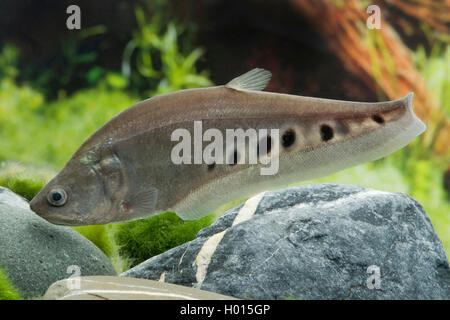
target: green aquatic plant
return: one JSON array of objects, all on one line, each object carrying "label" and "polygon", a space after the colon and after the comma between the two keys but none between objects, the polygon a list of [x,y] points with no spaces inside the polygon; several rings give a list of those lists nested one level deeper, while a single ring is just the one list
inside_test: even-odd
[{"label": "green aquatic plant", "polygon": [[110,90],[103,88],[90,89],[82,90],[67,98],[63,99],[47,104],[44,114],[47,124],[45,132],[49,141],[43,139],[45,147],[42,146],[41,154],[47,162],[55,164],[60,168],[69,160],[72,155],[89,136],[118,113],[137,102],[136,99],[121,91],[117,90]]},{"label": "green aquatic plant", "polygon": [[213,214],[194,221],[184,221],[174,213],[170,212],[163,213],[147,219],[134,221],[120,224],[115,234],[115,238],[120,250],[120,255],[128,259],[132,262],[132,266],[136,265],[154,256],[194,239],[199,230],[208,226],[214,221],[215,217]]},{"label": "green aquatic plant", "polygon": [[18,290],[12,284],[4,270],[0,268],[0,300],[21,300],[23,299],[20,294]]},{"label": "green aquatic plant", "polygon": [[3,46],[0,52],[0,79],[4,78],[8,78],[13,79],[19,74],[17,67],[17,62],[19,53],[17,48],[12,45],[8,44]]},{"label": "green aquatic plant", "polygon": [[167,24],[161,22],[162,18],[158,15],[154,15],[149,20],[141,7],[137,7],[135,11],[138,29],[133,32],[133,37],[128,43],[124,51],[122,67],[122,74],[127,78],[131,88],[138,88],[140,92],[144,92],[149,96],[171,92],[184,89],[208,86],[213,85],[208,77],[208,73],[204,71],[198,72],[195,65],[203,53],[203,49],[197,48],[191,50],[188,45],[181,46],[179,36],[183,28],[172,22],[168,22],[166,29],[161,27]]},{"label": "green aquatic plant", "polygon": [[104,77],[105,69],[98,65],[103,61],[100,55],[103,36],[107,32],[106,27],[102,25],[93,26],[84,27],[76,32],[67,33],[56,45],[59,47],[57,53],[59,59],[48,60],[38,64],[27,64],[23,63],[21,67],[21,77],[34,88],[49,98],[55,98],[63,92],[67,91],[71,92],[85,86],[93,86]]},{"label": "green aquatic plant", "polygon": [[138,101],[138,100],[119,90],[111,90],[105,87],[100,87],[82,90],[68,97],[60,99],[54,102],[46,102],[42,94],[27,86],[19,86],[9,79],[0,79],[0,160],[13,160],[38,166],[49,166],[59,170],[66,163],[77,149],[92,133],[118,113]]},{"label": "green aquatic plant", "polygon": [[438,106],[444,109],[447,116],[450,116],[450,45],[445,45],[442,43],[435,43],[432,47],[431,51],[428,55],[423,45],[419,45],[414,54],[414,60],[417,67],[426,82],[427,89],[431,91],[438,102]]},{"label": "green aquatic plant", "polygon": [[438,42],[432,45],[431,51],[428,53],[423,45],[419,45],[414,55],[414,59],[416,66],[426,83],[427,90],[432,94],[434,106],[427,124],[430,132],[428,140],[424,142],[429,146],[434,146],[428,152],[433,156],[434,160],[445,166],[450,161],[450,80],[450,45]]}]

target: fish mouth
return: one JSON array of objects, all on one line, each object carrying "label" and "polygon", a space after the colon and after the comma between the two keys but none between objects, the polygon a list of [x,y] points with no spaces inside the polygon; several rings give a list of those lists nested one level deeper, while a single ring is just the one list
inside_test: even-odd
[{"label": "fish mouth", "polygon": [[46,215],[39,214],[35,212],[39,217],[52,224],[62,226],[81,226],[88,225],[82,221],[77,219],[78,218],[70,217],[65,218],[59,216],[57,217]]},{"label": "fish mouth", "polygon": [[56,216],[52,215],[52,214],[39,209],[38,203],[39,202],[34,199],[29,203],[30,210],[34,212],[36,215],[50,223],[55,224],[53,225],[70,226],[77,226],[84,225],[86,224],[82,222],[77,215],[68,217]]},{"label": "fish mouth", "polygon": [[75,223],[74,222],[73,220],[69,220],[62,222],[64,221],[58,220],[60,221],[51,220],[44,218],[44,219],[50,223],[55,224],[53,225],[64,226],[83,226],[83,224],[79,224]]}]

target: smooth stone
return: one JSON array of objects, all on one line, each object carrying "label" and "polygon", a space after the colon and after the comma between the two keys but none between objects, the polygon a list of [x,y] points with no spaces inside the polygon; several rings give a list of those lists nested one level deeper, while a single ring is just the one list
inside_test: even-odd
[{"label": "smooth stone", "polygon": [[20,196],[5,188],[0,187],[0,267],[4,270],[14,286],[19,290],[22,296],[26,299],[40,297],[44,294],[49,286],[56,281],[72,276],[79,269],[81,275],[117,275],[107,256],[91,242],[75,231],[68,227],[54,225],[41,218],[29,209],[28,202]]},{"label": "smooth stone", "polygon": [[202,290],[156,281],[132,278],[105,276],[90,276],[86,277],[79,277],[78,282],[76,278],[61,280],[51,285],[44,296],[44,300],[229,300],[234,298]]}]

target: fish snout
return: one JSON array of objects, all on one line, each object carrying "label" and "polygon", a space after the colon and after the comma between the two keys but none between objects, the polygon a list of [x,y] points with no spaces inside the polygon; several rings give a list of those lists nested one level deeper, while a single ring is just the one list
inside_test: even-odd
[{"label": "fish snout", "polygon": [[38,196],[36,195],[29,203],[30,210],[34,212],[35,213],[40,216],[41,214],[40,215],[41,210],[40,209]]},{"label": "fish snout", "polygon": [[36,213],[36,202],[34,201],[34,197],[29,203],[30,210]]},{"label": "fish snout", "polygon": [[55,209],[48,205],[46,198],[47,197],[43,197],[39,194],[38,194],[29,202],[29,206],[30,208],[35,214],[49,222],[55,224],[61,224],[61,222],[57,213],[52,211]]}]

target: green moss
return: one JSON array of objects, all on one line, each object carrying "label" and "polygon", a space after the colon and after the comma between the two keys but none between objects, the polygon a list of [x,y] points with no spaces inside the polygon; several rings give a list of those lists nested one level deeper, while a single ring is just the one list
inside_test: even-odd
[{"label": "green moss", "polygon": [[34,197],[54,174],[51,170],[38,168],[27,166],[14,162],[4,162],[0,164],[0,186],[5,187],[27,199],[30,200]]},{"label": "green moss", "polygon": [[119,274],[155,255],[162,253],[172,248],[194,239],[199,230],[211,224],[214,220],[215,216],[211,215],[195,221],[184,221],[173,213],[166,213],[146,219],[116,224],[75,227],[72,228],[91,241],[109,258],[117,273]]},{"label": "green moss", "polygon": [[166,213],[146,219],[116,224],[75,227],[72,228],[94,243],[110,260],[118,274],[123,272],[143,261],[153,256],[164,252],[172,248],[194,239],[199,230],[211,224],[214,220],[214,214],[195,221],[184,221],[173,213]]},{"label": "green moss", "polygon": [[119,225],[115,236],[119,249],[120,255],[131,260],[132,266],[140,263],[154,256],[194,239],[199,230],[210,225],[214,220],[214,215],[210,215],[195,221],[184,221],[178,217],[175,213],[168,212],[143,220],[139,220],[126,223]]},{"label": "green moss", "polygon": [[72,228],[88,239],[92,242],[108,257],[114,268],[117,273],[119,274],[129,269],[131,265],[131,261],[128,257],[122,256],[119,251],[119,245],[116,243],[114,234],[117,232],[117,224],[109,224],[107,225],[97,225],[77,227]]},{"label": "green moss", "polygon": [[94,225],[90,226],[73,227],[73,229],[88,239],[96,245],[105,255],[109,257],[113,254],[114,246],[113,239],[108,229],[110,227],[107,225]]},{"label": "green moss", "polygon": [[12,285],[5,272],[1,269],[0,270],[0,300],[22,300],[18,290]]},{"label": "green moss", "polygon": [[115,269],[119,274],[140,263],[152,257],[184,243],[193,240],[199,230],[211,224],[215,219],[215,215],[211,215],[195,221],[184,221],[173,213],[169,212],[146,219],[116,224],[76,227],[72,228],[94,243],[109,258]]}]

